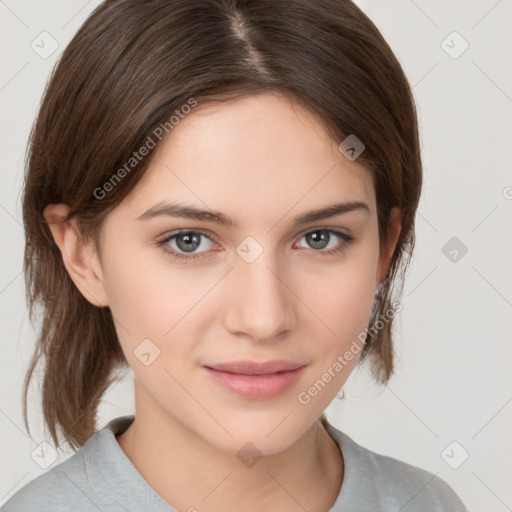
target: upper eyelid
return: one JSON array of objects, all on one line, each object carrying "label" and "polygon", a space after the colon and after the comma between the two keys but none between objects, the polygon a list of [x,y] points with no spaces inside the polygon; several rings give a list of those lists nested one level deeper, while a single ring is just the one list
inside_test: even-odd
[{"label": "upper eyelid", "polygon": [[206,231],[201,229],[196,229],[183,228],[176,230],[172,231],[167,234],[163,235],[159,240],[163,242],[170,240],[171,238],[180,234],[188,233],[190,232],[194,233],[198,233],[208,238],[213,242],[218,243],[215,236],[211,235],[210,233]]},{"label": "upper eyelid", "polygon": [[[182,233],[192,232],[193,233],[199,233],[209,239],[214,243],[219,244],[216,238],[216,236],[209,233],[208,230],[204,230],[199,228],[180,228],[182,229],[175,230],[167,234],[160,238],[160,242],[164,242],[168,241],[173,237],[178,235]],[[319,231],[324,230],[336,232],[339,232],[348,236],[353,236],[349,233],[344,233],[343,228],[328,226],[321,226],[317,227],[313,227],[307,228],[302,231],[293,238],[299,239],[311,232]]]}]

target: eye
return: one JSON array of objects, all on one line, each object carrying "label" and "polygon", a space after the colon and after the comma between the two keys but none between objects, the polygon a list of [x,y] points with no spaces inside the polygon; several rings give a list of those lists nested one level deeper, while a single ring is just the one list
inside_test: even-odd
[{"label": "eye", "polygon": [[[193,230],[187,230],[174,233],[157,242],[157,245],[161,247],[165,253],[174,258],[180,260],[188,260],[203,257],[203,252],[211,248],[213,242],[207,234],[201,231]],[[198,248],[204,249],[195,254],[195,252]],[[207,239],[207,243],[202,243]]]},{"label": "eye", "polygon": [[[182,230],[174,233],[155,243],[167,254],[174,259],[183,261],[206,257],[208,250],[212,248],[215,244],[207,233],[199,230]],[[312,253],[327,256],[331,254],[344,252],[354,240],[353,236],[347,234],[331,228],[322,228],[309,231],[301,236],[300,240],[305,239]],[[197,249],[203,249],[198,252]]]},{"label": "eye", "polygon": [[[328,228],[324,228],[320,229],[315,229],[304,234],[301,239],[305,239],[310,248],[314,250],[313,252],[326,255],[345,251],[353,241],[354,237],[340,231]],[[342,242],[340,245],[340,239]]]}]

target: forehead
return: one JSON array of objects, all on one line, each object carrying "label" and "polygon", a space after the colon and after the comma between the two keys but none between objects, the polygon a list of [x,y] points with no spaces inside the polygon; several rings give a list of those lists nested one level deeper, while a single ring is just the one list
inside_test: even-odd
[{"label": "forehead", "polygon": [[176,124],[159,144],[153,159],[146,172],[124,203],[138,212],[156,202],[165,199],[177,200],[222,210],[228,208],[237,214],[260,215],[265,212],[271,217],[282,215],[283,210],[315,208],[320,204],[359,200],[365,201],[374,210],[374,190],[370,171],[355,161],[349,161],[338,149],[339,142],[330,138],[320,120],[302,107],[274,94],[258,94],[224,102],[200,104]]}]

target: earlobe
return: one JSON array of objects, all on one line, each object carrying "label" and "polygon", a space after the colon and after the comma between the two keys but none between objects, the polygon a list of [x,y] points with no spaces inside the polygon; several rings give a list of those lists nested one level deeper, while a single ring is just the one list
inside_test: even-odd
[{"label": "earlobe", "polygon": [[47,205],[43,214],[48,224],[55,242],[60,250],[65,268],[78,289],[91,304],[100,307],[108,306],[108,300],[105,289],[97,250],[92,241],[84,240],[80,235],[74,218],[69,221],[64,220],[70,210],[69,206],[61,203]]}]

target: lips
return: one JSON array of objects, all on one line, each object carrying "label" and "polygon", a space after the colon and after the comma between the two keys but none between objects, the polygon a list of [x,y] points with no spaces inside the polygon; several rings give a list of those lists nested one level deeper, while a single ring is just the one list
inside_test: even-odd
[{"label": "lips", "polygon": [[281,360],[274,360],[272,361],[263,362],[251,361],[240,361],[210,365],[204,365],[207,367],[216,370],[235,374],[254,375],[266,375],[286,371],[291,371],[306,365],[304,363],[300,363]]},{"label": "lips", "polygon": [[276,397],[291,387],[296,384],[307,365],[302,363],[279,360],[265,362],[247,361],[240,361],[202,366],[211,380],[225,389],[241,397],[261,400]]}]

